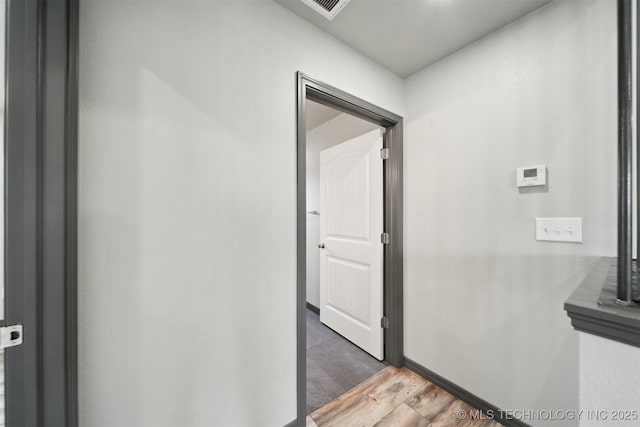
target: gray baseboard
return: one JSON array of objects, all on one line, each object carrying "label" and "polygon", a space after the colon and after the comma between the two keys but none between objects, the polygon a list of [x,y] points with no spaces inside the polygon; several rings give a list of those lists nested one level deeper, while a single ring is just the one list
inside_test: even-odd
[{"label": "gray baseboard", "polygon": [[412,371],[434,384],[448,392],[454,396],[486,414],[491,414],[494,420],[505,426],[530,427],[529,425],[515,418],[509,418],[507,414],[495,406],[484,400],[426,368],[416,362],[405,357],[405,366]]},{"label": "gray baseboard", "polygon": [[286,427],[298,427],[302,425],[298,423],[298,420],[294,420],[283,426]]},{"label": "gray baseboard", "polygon": [[306,308],[311,311],[318,315],[320,314],[320,309],[314,305],[308,302],[306,302]]}]

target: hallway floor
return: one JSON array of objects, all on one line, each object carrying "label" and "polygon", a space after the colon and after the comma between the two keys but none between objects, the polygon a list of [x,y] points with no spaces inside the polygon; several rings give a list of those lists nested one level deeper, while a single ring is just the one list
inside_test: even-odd
[{"label": "hallway floor", "polygon": [[321,323],[318,315],[307,309],[307,401],[306,408],[308,414],[325,404],[333,400],[383,369],[385,365]]},{"label": "hallway floor", "polygon": [[333,401],[310,414],[305,422],[308,427],[349,426],[404,427],[450,426],[469,427],[497,427],[501,425],[490,419],[457,398],[407,369],[389,366],[369,379]]}]

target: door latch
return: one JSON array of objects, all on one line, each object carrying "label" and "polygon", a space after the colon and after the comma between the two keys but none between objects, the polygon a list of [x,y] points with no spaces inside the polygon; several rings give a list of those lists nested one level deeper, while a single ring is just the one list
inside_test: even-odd
[{"label": "door latch", "polygon": [[13,326],[1,327],[0,330],[0,349],[11,347],[23,344],[23,325],[11,325]]}]

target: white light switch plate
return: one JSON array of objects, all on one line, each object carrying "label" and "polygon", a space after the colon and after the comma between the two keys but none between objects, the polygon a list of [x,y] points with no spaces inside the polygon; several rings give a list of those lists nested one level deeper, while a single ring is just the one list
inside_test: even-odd
[{"label": "white light switch plate", "polygon": [[536,240],[541,241],[574,242],[582,243],[582,218],[536,218]]}]

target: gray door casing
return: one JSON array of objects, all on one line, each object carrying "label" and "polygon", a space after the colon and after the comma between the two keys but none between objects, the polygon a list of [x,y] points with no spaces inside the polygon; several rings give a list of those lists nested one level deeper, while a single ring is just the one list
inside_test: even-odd
[{"label": "gray door casing", "polygon": [[384,315],[388,320],[388,326],[384,331],[384,362],[399,367],[404,366],[403,343],[403,272],[402,268],[403,256],[402,252],[403,244],[403,182],[402,178],[403,156],[403,121],[402,117],[306,75],[298,71],[297,76],[297,289],[296,306],[297,328],[297,418],[291,425],[304,426],[306,417],[306,169],[306,125],[305,100],[311,100],[371,122],[385,128],[384,147],[389,149],[389,156],[384,165],[384,231],[390,234],[390,243],[384,246]]},{"label": "gray door casing", "polygon": [[77,170],[77,97],[78,0],[7,0],[7,21],[5,101],[5,201],[5,325],[23,324],[23,345],[5,349],[5,402],[6,426],[77,426],[76,314]]}]

